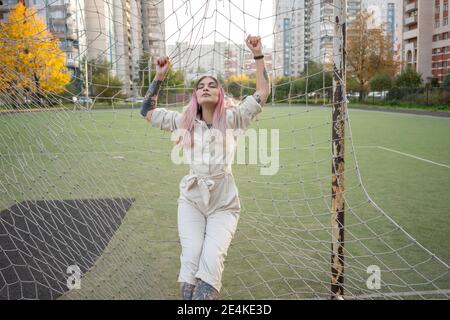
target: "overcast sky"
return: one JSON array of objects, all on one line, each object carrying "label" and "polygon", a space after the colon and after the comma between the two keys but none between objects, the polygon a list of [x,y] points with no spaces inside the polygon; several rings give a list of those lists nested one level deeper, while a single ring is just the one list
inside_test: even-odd
[{"label": "overcast sky", "polygon": [[197,0],[193,1],[179,0],[164,0],[165,8],[165,27],[167,44],[172,44],[183,41],[198,44],[211,44],[215,41],[228,41],[243,45],[245,37],[249,33],[253,35],[259,34],[263,39],[263,43],[265,47],[272,47],[273,22],[272,15],[272,0]]}]

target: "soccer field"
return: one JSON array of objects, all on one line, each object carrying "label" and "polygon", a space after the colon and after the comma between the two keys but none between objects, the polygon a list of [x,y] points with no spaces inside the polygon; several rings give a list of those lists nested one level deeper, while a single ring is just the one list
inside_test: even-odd
[{"label": "soccer field", "polygon": [[[64,291],[64,282],[51,290],[55,297],[74,299],[96,298],[147,299],[178,299],[179,247],[177,229],[178,182],[188,171],[187,165],[174,165],[169,157],[173,146],[169,133],[156,130],[140,117],[138,108],[117,110],[44,112],[0,116],[0,204],[2,212],[0,218],[0,234],[0,244],[4,251],[30,257],[34,246],[20,247],[21,241],[35,242],[46,236],[72,239],[84,231],[76,228],[63,231],[36,221],[36,216],[26,218],[27,210],[21,210],[27,226],[12,240],[7,230],[15,229],[14,215],[7,215],[9,208],[22,201],[61,201],[95,199],[133,199],[123,218],[116,221],[109,237],[99,222],[77,221],[78,225],[95,229],[104,246],[85,260],[75,262],[74,256],[83,256],[84,241],[93,242],[85,237],[76,238],[78,254],[44,255],[39,263],[41,273],[64,279],[68,265],[79,265],[82,272],[81,289]],[[450,118],[355,110],[349,109],[351,131],[346,129],[345,170],[345,292],[348,297],[401,298],[448,298],[450,294],[450,223]],[[279,129],[279,169],[276,175],[260,175],[260,164],[234,164],[233,171],[240,194],[242,209],[239,225],[226,259],[222,299],[276,298],[281,299],[328,298],[330,284],[331,110],[326,108],[285,106],[266,106],[252,127],[256,129]],[[24,257],[13,260],[2,255],[0,270],[4,278],[17,281],[0,283],[0,298],[9,298],[13,292],[29,292],[19,285],[23,281],[32,286],[52,287],[47,280],[21,279],[18,268],[25,268]],[[366,286],[367,268],[374,265],[381,270],[381,288],[372,290]],[[67,242],[62,240],[48,252],[66,252]],[[50,267],[56,260],[64,269]]]}]

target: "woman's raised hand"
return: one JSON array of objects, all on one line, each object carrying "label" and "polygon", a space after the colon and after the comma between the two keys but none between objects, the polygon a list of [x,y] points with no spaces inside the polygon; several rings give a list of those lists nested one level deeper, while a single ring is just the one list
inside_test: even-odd
[{"label": "woman's raised hand", "polygon": [[245,41],[247,46],[251,51],[254,55],[258,55],[262,54],[262,46],[261,37],[259,36],[254,36],[248,35],[248,36]]},{"label": "woman's raised hand", "polygon": [[156,62],[156,74],[159,75],[165,76],[165,75],[167,72],[170,65],[170,60],[168,56],[164,56],[166,57],[159,57]]}]

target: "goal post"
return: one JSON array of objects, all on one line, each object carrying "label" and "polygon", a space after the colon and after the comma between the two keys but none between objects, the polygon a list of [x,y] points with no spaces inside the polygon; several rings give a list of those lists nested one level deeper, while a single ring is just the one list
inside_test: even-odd
[{"label": "goal post", "polygon": [[331,244],[331,287],[332,299],[341,299],[344,294],[344,214],[345,210],[344,197],[344,167],[345,161],[344,157],[345,151],[346,96],[345,92],[346,66],[346,54],[345,50],[346,38],[346,0],[334,0],[334,15],[335,19],[333,51],[333,93],[332,116],[332,183],[331,206],[331,233],[332,237]]}]

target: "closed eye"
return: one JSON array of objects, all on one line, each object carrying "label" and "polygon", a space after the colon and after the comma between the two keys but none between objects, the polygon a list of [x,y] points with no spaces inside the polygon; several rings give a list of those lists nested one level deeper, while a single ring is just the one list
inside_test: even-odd
[{"label": "closed eye", "polygon": [[[216,88],[218,87],[216,83],[214,82],[210,82],[209,84],[208,82],[208,87],[211,88]],[[205,85],[203,83],[201,84],[197,87],[197,90],[203,89]]]}]

